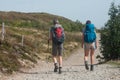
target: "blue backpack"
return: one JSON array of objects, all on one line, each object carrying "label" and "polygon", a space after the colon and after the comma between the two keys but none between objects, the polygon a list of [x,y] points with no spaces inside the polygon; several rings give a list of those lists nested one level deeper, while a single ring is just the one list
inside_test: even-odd
[{"label": "blue backpack", "polygon": [[95,28],[93,24],[86,24],[85,30],[84,33],[84,41],[87,43],[91,43],[95,42],[96,38]]}]

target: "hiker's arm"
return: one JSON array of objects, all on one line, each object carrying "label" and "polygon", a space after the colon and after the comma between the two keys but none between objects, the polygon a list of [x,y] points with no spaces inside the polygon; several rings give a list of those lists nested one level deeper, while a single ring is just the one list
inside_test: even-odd
[{"label": "hiker's arm", "polygon": [[63,32],[64,38],[66,38],[65,35],[64,29],[63,27]]},{"label": "hiker's arm", "polygon": [[95,44],[96,50],[98,47],[98,40],[96,39]]},{"label": "hiker's arm", "polygon": [[52,33],[50,28],[49,31],[48,42],[51,40],[52,40]]},{"label": "hiker's arm", "polygon": [[81,42],[82,40],[81,45],[82,49],[84,46],[84,38],[85,26],[84,27],[82,30],[82,34],[81,32],[82,36],[81,34]]},{"label": "hiker's arm", "polygon": [[50,31],[50,35],[48,40],[50,40],[48,41],[52,40],[52,33]]},{"label": "hiker's arm", "polygon": [[98,41],[96,39],[95,44],[96,50],[98,47]]},{"label": "hiker's arm", "polygon": [[82,43],[81,44],[82,49],[84,45],[84,34],[82,32],[81,39]]},{"label": "hiker's arm", "polygon": [[98,47],[98,43],[97,36],[98,38],[97,34],[96,29],[95,27],[95,31],[96,37],[95,44],[96,50]]}]

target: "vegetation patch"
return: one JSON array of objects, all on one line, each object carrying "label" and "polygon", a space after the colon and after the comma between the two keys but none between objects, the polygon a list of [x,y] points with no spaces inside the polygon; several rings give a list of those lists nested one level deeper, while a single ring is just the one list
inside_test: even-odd
[{"label": "vegetation patch", "polygon": [[118,68],[120,68],[120,60],[116,61],[109,61],[108,64],[110,64]]},{"label": "vegetation patch", "polygon": [[[45,13],[27,13],[11,12],[0,12],[0,18],[1,16],[0,23],[4,22],[5,24],[5,30],[4,39],[3,41],[0,36],[0,40],[0,71],[4,73],[11,73],[15,71],[17,71],[21,68],[28,68],[32,67],[37,63],[38,59],[41,60],[48,61],[52,61],[52,57],[51,53],[52,47],[52,43],[48,44],[48,41],[49,29],[52,25],[52,21],[54,18],[58,18],[63,26],[65,30],[65,34],[66,36],[64,44],[64,52],[63,57],[66,58],[71,54],[71,52],[79,46],[81,41],[80,37],[81,35],[80,31],[81,31],[83,25],[78,21],[74,22],[70,20],[63,17],[53,15]],[[4,13],[8,14],[6,15],[4,15]],[[0,27],[1,28],[0,30],[2,30],[2,27]],[[1,24],[0,26],[2,26]]]},{"label": "vegetation patch", "polygon": [[120,28],[120,5],[116,6],[114,5],[116,4],[112,3],[110,9],[109,8],[109,13],[108,14],[110,18],[106,24],[105,23],[105,27],[102,28],[101,33],[101,52],[103,57],[106,61],[113,60],[120,60],[120,30],[119,32]]}]

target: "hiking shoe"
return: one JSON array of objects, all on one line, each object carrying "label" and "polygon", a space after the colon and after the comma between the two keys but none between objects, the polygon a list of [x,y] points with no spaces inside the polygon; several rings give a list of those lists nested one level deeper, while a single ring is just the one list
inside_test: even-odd
[{"label": "hiking shoe", "polygon": [[55,72],[57,72],[58,68],[58,66],[55,66],[54,71]]},{"label": "hiking shoe", "polygon": [[58,67],[56,62],[54,65],[55,66],[54,71],[55,72],[57,72]]},{"label": "hiking shoe", "polygon": [[89,70],[88,64],[85,64],[86,71],[87,70]]},{"label": "hiking shoe", "polygon": [[85,66],[86,70],[89,70],[88,63],[89,62],[85,61]]},{"label": "hiking shoe", "polygon": [[63,73],[62,72],[62,69],[61,71],[62,67],[59,67],[59,74]]},{"label": "hiking shoe", "polygon": [[90,70],[91,71],[95,70],[94,69],[94,66],[92,64]]}]

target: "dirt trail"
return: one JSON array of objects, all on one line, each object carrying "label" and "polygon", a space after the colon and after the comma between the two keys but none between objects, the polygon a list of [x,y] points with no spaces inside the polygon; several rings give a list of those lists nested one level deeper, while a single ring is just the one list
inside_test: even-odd
[{"label": "dirt trail", "polygon": [[[62,74],[54,73],[53,70],[53,63],[39,61],[37,65],[36,64],[35,68],[27,70],[22,70],[21,72],[15,73],[13,73],[15,74],[8,77],[1,78],[0,80],[120,80],[120,68],[115,67],[108,64],[96,65],[95,65],[94,69],[95,67],[94,71],[90,71],[85,69],[84,65],[84,61],[83,56],[84,58],[83,49],[78,49],[72,53],[75,53],[73,54],[67,59],[63,61],[63,65],[62,72],[63,70]],[[99,54],[100,54],[100,53],[99,49],[97,49],[95,54],[96,54],[95,56]],[[99,63],[98,62],[96,58],[95,60],[95,64]]]}]

